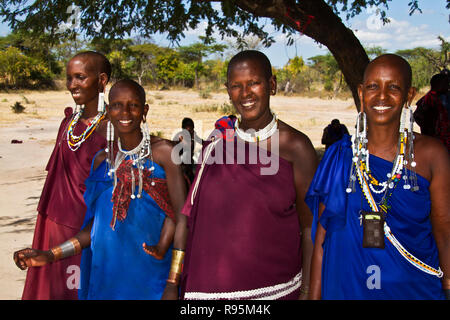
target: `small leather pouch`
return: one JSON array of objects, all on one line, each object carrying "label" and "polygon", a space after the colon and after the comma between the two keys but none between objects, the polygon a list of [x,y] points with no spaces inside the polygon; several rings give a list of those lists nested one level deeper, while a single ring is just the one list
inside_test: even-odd
[{"label": "small leather pouch", "polygon": [[384,249],[385,245],[384,240],[384,227],[385,217],[382,212],[369,212],[361,211],[362,216],[363,236],[363,248],[377,248]]}]

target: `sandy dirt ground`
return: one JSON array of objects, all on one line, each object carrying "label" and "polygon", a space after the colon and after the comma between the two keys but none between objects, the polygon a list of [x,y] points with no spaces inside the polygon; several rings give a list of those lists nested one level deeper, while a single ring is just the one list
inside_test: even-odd
[{"label": "sandy dirt ground", "polygon": [[[67,91],[0,93],[0,265],[0,299],[16,300],[21,298],[26,272],[18,269],[13,262],[13,252],[31,245],[36,217],[37,206],[46,175],[45,167],[52,150],[59,124],[63,116],[64,107],[73,105],[71,97]],[[226,93],[212,93],[210,98],[202,99],[197,91],[148,91],[147,100],[150,106],[148,118],[151,132],[158,133],[169,139],[174,136],[180,126],[183,117],[190,117],[194,120],[197,133],[204,138],[211,132],[215,121],[223,115],[219,112],[213,112],[214,107],[230,104]],[[314,146],[318,148],[322,147],[320,143],[323,128],[334,118],[337,118],[348,127],[352,134],[356,111],[352,100],[323,100],[316,98],[288,97],[279,95],[272,98],[271,103],[273,109],[280,119],[309,136]],[[18,100],[26,108],[24,113],[14,114],[10,108]],[[17,139],[22,143],[10,143]]]}]

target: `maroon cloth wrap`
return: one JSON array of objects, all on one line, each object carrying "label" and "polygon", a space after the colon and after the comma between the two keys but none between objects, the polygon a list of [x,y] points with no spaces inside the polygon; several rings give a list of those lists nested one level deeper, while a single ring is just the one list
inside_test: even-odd
[{"label": "maroon cloth wrap", "polygon": [[[299,219],[295,206],[296,196],[292,165],[287,161],[278,157],[280,170],[274,175],[261,175],[260,168],[270,165],[262,165],[259,160],[257,164],[249,164],[249,151],[245,152],[245,164],[236,164],[236,144],[234,154],[235,164],[214,164],[205,166],[194,202],[191,207],[192,187],[181,212],[189,217],[188,222],[189,231],[181,283],[181,298],[187,292],[203,292],[210,293],[244,291],[271,286],[291,281],[301,270],[301,243]],[[298,299],[300,293],[298,289],[280,299]],[[224,163],[228,149],[224,153]],[[216,150],[210,156],[215,157]]]},{"label": "maroon cloth wrap", "polygon": [[[67,144],[67,130],[72,118],[72,108],[66,108],[65,111],[66,118],[62,121],[56,141],[55,147],[46,168],[48,172],[47,177],[37,209],[39,213],[46,216],[55,222],[78,230],[82,225],[86,210],[83,195],[86,189],[84,182],[89,175],[92,161],[96,153],[101,149],[106,148],[106,138],[94,131],[85,142],[75,151],[70,150]],[[74,129],[74,134],[78,136],[87,128],[83,122],[79,121]]]},{"label": "maroon cloth wrap", "polygon": [[[67,129],[72,119],[73,110],[69,107],[64,110],[65,117],[62,121],[57,136],[55,146],[46,168],[48,172],[37,209],[38,215],[33,239],[32,248],[43,250],[47,250],[61,243],[74,236],[79,232],[83,222],[86,210],[83,195],[86,188],[84,182],[89,174],[92,161],[96,153],[106,147],[106,139],[95,131],[75,152],[70,150],[67,144]],[[77,276],[77,266],[79,271],[80,256],[74,256],[45,266],[28,269],[22,299],[31,300],[40,299],[78,299],[77,289],[73,287]],[[87,126],[80,121],[74,128],[74,134],[80,136]]]},{"label": "maroon cloth wrap", "polygon": [[[132,167],[132,160],[124,160],[117,169],[116,174],[118,179],[116,187],[115,187],[111,201],[113,202],[113,218],[111,222],[111,227],[113,227],[115,220],[115,216],[118,220],[122,221],[126,218],[129,205],[131,200],[132,184],[132,180],[131,169],[134,173],[136,186],[138,186],[139,178],[139,172],[137,168]],[[147,169],[142,169],[143,189],[150,197],[152,197],[159,207],[164,211],[167,216],[175,222],[175,217],[173,209],[170,202],[170,198],[166,181],[165,179],[157,178],[151,178],[151,171]],[[155,184],[153,187],[151,184],[152,180]]]}]

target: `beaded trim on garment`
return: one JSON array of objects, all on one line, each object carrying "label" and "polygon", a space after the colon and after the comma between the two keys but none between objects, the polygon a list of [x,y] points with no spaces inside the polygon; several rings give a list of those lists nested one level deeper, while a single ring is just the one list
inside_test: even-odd
[{"label": "beaded trim on garment", "polygon": [[302,281],[302,273],[301,271],[293,278],[287,282],[271,286],[249,290],[242,291],[224,292],[211,293],[203,292],[186,292],[184,298],[187,300],[218,300],[222,299],[229,300],[274,300],[279,299],[291,293],[300,288]]}]

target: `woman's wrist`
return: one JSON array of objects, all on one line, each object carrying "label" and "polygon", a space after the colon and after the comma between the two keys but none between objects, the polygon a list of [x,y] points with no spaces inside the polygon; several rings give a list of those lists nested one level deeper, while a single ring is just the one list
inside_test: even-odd
[{"label": "woman's wrist", "polygon": [[45,250],[48,262],[54,262],[55,260],[55,256],[52,250],[50,249],[46,251]]},{"label": "woman's wrist", "polygon": [[82,249],[81,245],[79,241],[76,237],[74,237],[59,245],[54,247],[49,250],[52,258],[52,262],[57,261],[64,258],[76,255],[80,253],[81,253]]},{"label": "woman's wrist", "polygon": [[450,288],[450,278],[444,277],[443,277],[441,281],[442,285],[442,288],[445,290],[449,290]]},{"label": "woman's wrist", "polygon": [[181,276],[182,269],[184,257],[185,253],[184,250],[178,249],[173,249],[172,252],[172,259],[171,266],[168,279],[167,278],[167,283],[173,284],[177,286],[178,286]]},{"label": "woman's wrist", "polygon": [[446,298],[446,300],[450,300],[450,289],[444,289],[445,294]]},{"label": "woman's wrist", "polygon": [[307,285],[301,285],[300,288],[300,293],[308,295],[309,293],[309,286]]}]

